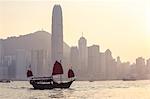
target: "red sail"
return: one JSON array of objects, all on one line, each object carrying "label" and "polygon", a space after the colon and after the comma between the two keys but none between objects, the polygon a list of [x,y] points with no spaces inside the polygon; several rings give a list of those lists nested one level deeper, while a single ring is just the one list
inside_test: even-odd
[{"label": "red sail", "polygon": [[52,75],[64,74],[63,73],[63,69],[61,63],[60,63],[56,61],[54,65]]},{"label": "red sail", "polygon": [[33,76],[32,72],[33,71],[29,70],[27,72],[27,77],[29,77]]},{"label": "red sail", "polygon": [[69,69],[68,74],[68,78],[70,78],[75,76],[73,70],[71,69]]}]

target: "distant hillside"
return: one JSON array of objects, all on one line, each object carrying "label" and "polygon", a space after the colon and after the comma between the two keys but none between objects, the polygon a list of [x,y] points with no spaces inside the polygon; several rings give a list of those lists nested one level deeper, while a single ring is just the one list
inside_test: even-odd
[{"label": "distant hillside", "polygon": [[9,55],[14,55],[17,49],[23,49],[27,50],[38,49],[49,49],[50,51],[51,41],[51,37],[50,33],[49,33],[45,31],[38,31],[33,33],[25,35],[24,35],[17,37],[10,37],[2,41],[3,42],[2,47],[3,45],[4,55],[4,56]]},{"label": "distant hillside", "polygon": [[[3,39],[2,41],[3,53],[4,56],[11,55],[15,55],[17,49],[33,50],[34,49],[46,49],[50,51],[51,53],[51,34],[45,31],[36,31],[36,32],[25,35],[22,35],[18,37],[8,37],[7,39]],[[69,50],[70,52],[70,48],[65,42],[64,44],[64,52],[67,53],[68,53]]]}]

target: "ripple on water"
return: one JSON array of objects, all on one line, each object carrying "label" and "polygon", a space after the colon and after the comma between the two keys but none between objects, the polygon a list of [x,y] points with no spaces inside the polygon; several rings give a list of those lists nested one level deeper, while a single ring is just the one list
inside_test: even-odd
[{"label": "ripple on water", "polygon": [[136,81],[132,82],[114,81],[97,81],[93,82],[77,81],[72,84],[71,88],[67,89],[61,89],[43,90],[34,90],[32,86],[27,82],[20,81],[17,82],[13,81],[15,82],[5,84],[1,84],[0,82],[0,99],[41,99],[51,99],[49,98],[56,99],[99,99],[100,96],[101,98],[102,99],[130,99],[132,96],[132,99],[150,99],[150,95],[147,93],[150,93],[150,81]]}]

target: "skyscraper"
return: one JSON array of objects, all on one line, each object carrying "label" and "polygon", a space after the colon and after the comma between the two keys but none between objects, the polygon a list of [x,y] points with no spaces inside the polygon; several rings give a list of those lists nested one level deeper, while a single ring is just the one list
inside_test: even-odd
[{"label": "skyscraper", "polygon": [[106,62],[105,53],[102,53],[101,51],[100,56],[100,74],[101,72],[100,76],[101,74],[100,78],[103,80],[107,79],[106,78]]},{"label": "skyscraper", "polygon": [[52,45],[51,43],[52,47],[51,47],[52,49],[52,63],[53,65],[56,60],[59,61],[63,59],[63,23],[62,10],[60,5],[55,5],[53,9],[52,16],[52,36],[51,41],[52,39]]},{"label": "skyscraper", "polygon": [[17,55],[16,53],[16,79],[19,80],[25,80],[28,78],[26,76],[27,64],[28,66],[27,61],[27,51],[23,49],[20,49],[16,50]]},{"label": "skyscraper", "polygon": [[89,47],[88,48],[88,73],[89,75],[88,76],[89,80],[99,80],[100,78],[100,68],[99,53],[99,46],[97,45],[93,45]]},{"label": "skyscraper", "polygon": [[106,79],[109,80],[112,78],[112,68],[113,70],[112,65],[113,59],[111,51],[108,49],[105,51],[105,60],[106,64],[105,62],[106,68]]},{"label": "skyscraper", "polygon": [[145,77],[145,59],[142,57],[138,57],[136,60],[136,70],[137,76],[138,78],[136,79],[144,79]]},{"label": "skyscraper", "polygon": [[0,65],[2,61],[2,48],[3,50],[2,44],[2,40],[0,40]]},{"label": "skyscraper", "polygon": [[87,75],[86,76],[87,72],[88,58],[88,50],[87,45],[87,41],[83,36],[79,39],[78,43],[79,51],[79,64],[80,68],[79,75],[80,75],[79,79],[83,79],[81,80],[86,79]]},{"label": "skyscraper", "polygon": [[79,76],[80,78],[79,71],[80,68],[79,63],[79,51],[77,47],[75,46],[73,47],[71,47],[70,56],[70,63],[72,67],[73,70],[75,71],[77,79],[78,79]]},{"label": "skyscraper", "polygon": [[31,68],[34,75],[37,76],[48,76],[49,72],[48,59],[48,51],[43,49],[39,49],[41,50],[32,50],[31,53],[31,64],[32,68]]}]

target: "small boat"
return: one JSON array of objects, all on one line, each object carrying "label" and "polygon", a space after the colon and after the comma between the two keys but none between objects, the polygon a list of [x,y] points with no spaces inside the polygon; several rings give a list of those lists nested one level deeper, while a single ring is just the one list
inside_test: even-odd
[{"label": "small boat", "polygon": [[121,80],[126,81],[136,81],[137,80],[136,77],[137,75],[134,74],[130,75],[129,74]]},{"label": "small boat", "polygon": [[1,83],[10,83],[12,81],[4,79],[2,80],[0,80]]},{"label": "small boat", "polygon": [[137,79],[134,77],[127,77],[129,78],[124,78],[121,80],[126,81],[135,81]]},{"label": "small boat", "polygon": [[89,82],[95,82],[93,80],[89,80]]},{"label": "small boat", "polygon": [[136,79],[129,79],[124,78],[124,79],[121,80],[125,81],[136,81]]},{"label": "small boat", "polygon": [[[72,79],[74,77],[75,77],[73,70],[71,69],[68,70],[68,78],[71,78],[71,79],[70,81],[66,82],[62,82],[61,76],[63,73],[63,69],[61,63],[60,63],[57,61],[56,61],[53,68],[52,76],[49,77],[32,77],[33,76],[32,71],[30,70],[27,71],[27,77],[31,77],[33,78],[30,79],[30,83],[34,88],[35,89],[42,89],[40,90],[46,89],[61,88],[69,88],[75,79]],[[55,80],[54,82],[53,76],[54,76],[56,75],[60,75],[60,83],[56,82]]]}]

